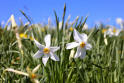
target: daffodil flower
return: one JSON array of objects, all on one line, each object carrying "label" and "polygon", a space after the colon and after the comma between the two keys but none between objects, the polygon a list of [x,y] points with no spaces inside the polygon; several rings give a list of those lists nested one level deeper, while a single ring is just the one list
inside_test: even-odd
[{"label": "daffodil flower", "polygon": [[87,43],[87,39],[88,39],[87,35],[83,33],[81,34],[77,31],[74,29],[73,37],[74,37],[75,42],[73,42],[66,44],[66,49],[71,49],[77,47],[77,51],[74,57],[75,58],[81,57],[79,58],[83,59],[86,54],[86,50],[90,50],[92,48],[91,44]]},{"label": "daffodil flower", "polygon": [[107,31],[108,30],[104,28],[103,30],[102,28],[102,32],[104,35]]},{"label": "daffodil flower", "polygon": [[26,72],[24,72],[12,69],[13,68],[9,68],[5,69],[5,71],[12,72],[16,73],[17,74],[26,76],[30,78],[32,82],[33,83],[40,83],[38,80],[39,76],[40,77],[42,76],[35,74],[38,70],[40,68],[40,64],[38,65],[31,71],[29,67],[28,66],[26,70],[28,71]]},{"label": "daffodil flower", "polygon": [[114,36],[118,36],[121,31],[120,29],[113,28],[109,28],[106,33],[106,35],[109,35],[110,37]]},{"label": "daffodil flower", "polygon": [[51,35],[49,34],[47,35],[46,35],[44,39],[46,46],[43,45],[38,42],[39,41],[34,40],[34,41],[36,45],[39,49],[35,54],[33,57],[38,58],[42,57],[42,61],[45,66],[46,66],[47,60],[48,62],[49,56],[52,60],[57,61],[59,61],[59,57],[55,54],[53,53],[56,52],[58,50],[59,50],[60,47],[50,47],[51,43]]},{"label": "daffodil flower", "polygon": [[121,18],[117,18],[116,21],[117,25],[118,23],[123,31],[124,28],[124,20]]}]

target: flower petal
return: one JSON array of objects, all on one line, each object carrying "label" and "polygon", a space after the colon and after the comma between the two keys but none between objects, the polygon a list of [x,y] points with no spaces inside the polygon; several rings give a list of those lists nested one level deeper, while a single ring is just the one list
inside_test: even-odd
[{"label": "flower petal", "polygon": [[82,39],[81,37],[82,42],[87,42],[88,36],[87,38],[87,34],[83,33],[81,35]]},{"label": "flower petal", "polygon": [[41,51],[37,51],[34,55],[33,57],[35,58],[39,58],[43,56],[43,53]]},{"label": "flower petal", "polygon": [[37,40],[34,39],[34,41],[37,47],[41,50],[44,48],[44,45],[40,44]]},{"label": "flower petal", "polygon": [[86,49],[84,48],[82,48],[80,58],[83,59],[85,57],[86,53]]},{"label": "flower petal", "polygon": [[90,50],[92,47],[92,45],[88,43],[87,43],[85,47],[86,47],[87,50]]},{"label": "flower petal", "polygon": [[81,48],[79,47],[78,46],[77,51],[74,57],[75,58],[76,58],[80,57],[81,53]]},{"label": "flower petal", "polygon": [[118,36],[121,31],[122,30],[117,30],[115,34],[115,36]]},{"label": "flower petal", "polygon": [[113,33],[111,28],[110,27],[106,33],[106,35],[110,35],[108,36],[111,37],[115,34]]},{"label": "flower petal", "polygon": [[50,53],[50,58],[55,61],[59,61],[59,57],[51,52]]},{"label": "flower petal", "polygon": [[73,42],[66,44],[66,49],[71,49],[75,47],[79,46],[79,43]]},{"label": "flower petal", "polygon": [[50,50],[53,52],[55,52],[61,48],[59,47],[50,47]]},{"label": "flower petal", "polygon": [[45,66],[46,66],[47,60],[48,62],[49,57],[50,56],[46,55],[44,57],[43,55],[42,61]]},{"label": "flower petal", "polygon": [[77,32],[75,28],[74,31],[73,36],[75,41],[77,42],[81,42],[82,41],[81,39],[81,35],[78,31]]},{"label": "flower petal", "polygon": [[49,34],[47,35],[46,35],[44,39],[46,46],[47,47],[49,48],[51,43],[51,35]]}]

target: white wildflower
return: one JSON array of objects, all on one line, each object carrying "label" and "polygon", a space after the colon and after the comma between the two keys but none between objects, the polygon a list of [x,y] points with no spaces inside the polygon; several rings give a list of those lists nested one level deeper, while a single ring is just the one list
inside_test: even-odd
[{"label": "white wildflower", "polygon": [[105,34],[110,36],[110,37],[114,36],[118,36],[121,31],[120,29],[113,28],[109,28]]},{"label": "white wildflower", "polygon": [[74,57],[75,58],[81,57],[79,58],[83,59],[86,54],[86,50],[90,50],[92,48],[91,44],[87,43],[87,39],[88,39],[87,35],[83,33],[81,34],[74,29],[74,35],[73,35],[75,42],[68,43],[66,46],[66,49],[71,49],[77,47],[77,51]]},{"label": "white wildflower", "polygon": [[[35,55],[32,57],[38,58],[42,57],[42,61],[45,66],[47,62],[49,58],[49,56],[52,60],[56,61],[59,61],[59,57],[55,54],[53,53],[56,52],[58,50],[59,50],[60,47],[50,47],[51,43],[51,35],[49,34],[47,35],[46,35],[44,39],[46,46],[43,45],[38,42],[39,41],[34,40],[35,43],[39,49]],[[43,55],[44,55],[44,56],[43,57]]]}]

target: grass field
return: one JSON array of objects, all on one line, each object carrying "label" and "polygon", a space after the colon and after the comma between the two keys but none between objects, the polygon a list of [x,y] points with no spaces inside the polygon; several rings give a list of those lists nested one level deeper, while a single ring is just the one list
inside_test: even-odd
[{"label": "grass field", "polygon": [[[85,18],[80,18],[82,19],[77,18],[70,26],[69,22],[65,20],[65,8],[64,7],[64,11],[62,19],[62,25],[60,29],[59,24],[59,20],[55,11],[56,24],[55,28],[51,27],[48,27],[48,25],[42,26],[39,24],[34,24],[26,25],[22,24],[19,26],[17,26],[14,20],[14,18],[12,15],[10,19],[11,25],[11,26],[8,30],[8,24],[4,27],[0,27],[0,83],[31,83],[29,82],[38,83],[124,83],[124,32],[122,29],[119,34],[119,35],[114,36],[116,35],[109,36],[108,34],[105,36],[104,30],[107,30],[112,27],[106,26],[101,24],[100,26],[95,26],[94,28],[83,30],[82,29],[85,24],[87,17]],[[35,43],[35,40],[39,42],[40,44],[45,45],[44,39],[49,33],[51,36],[51,46],[57,46],[61,48],[57,51],[54,53],[59,57],[59,61],[55,61],[50,58],[49,59],[46,64],[46,65],[43,64],[42,57],[40,58],[35,58],[33,57],[35,54],[39,49]],[[92,45],[92,47],[90,50],[86,50],[86,55],[82,58],[84,59],[78,58],[74,58],[77,48],[69,49],[66,47],[68,43],[73,42],[75,41],[73,36],[74,34],[74,30],[75,30],[80,33],[84,33],[88,35],[88,40],[86,41]],[[23,11],[23,15],[25,15]],[[112,31],[115,32],[117,31]],[[45,56],[47,55],[42,55]]]}]

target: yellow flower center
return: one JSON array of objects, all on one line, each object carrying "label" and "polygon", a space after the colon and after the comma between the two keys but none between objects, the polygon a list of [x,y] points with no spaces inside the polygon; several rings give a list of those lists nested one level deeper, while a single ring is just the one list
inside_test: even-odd
[{"label": "yellow flower center", "polygon": [[108,29],[102,29],[102,33],[105,33],[107,30]]},{"label": "yellow flower center", "polygon": [[32,73],[31,76],[32,79],[36,78],[36,74]]},{"label": "yellow flower center", "polygon": [[80,47],[83,48],[84,48],[85,44],[84,42],[81,42]]},{"label": "yellow flower center", "polygon": [[113,32],[116,33],[116,29],[114,27]]},{"label": "yellow flower center", "polygon": [[73,31],[73,28],[71,27],[68,29],[71,31]]},{"label": "yellow flower center", "polygon": [[33,37],[29,37],[31,38],[29,39],[33,41],[35,39]]},{"label": "yellow flower center", "polygon": [[27,38],[27,35],[22,33],[20,34],[20,38]]},{"label": "yellow flower center", "polygon": [[50,49],[48,48],[44,48],[43,51],[44,53],[48,54],[50,51]]}]

